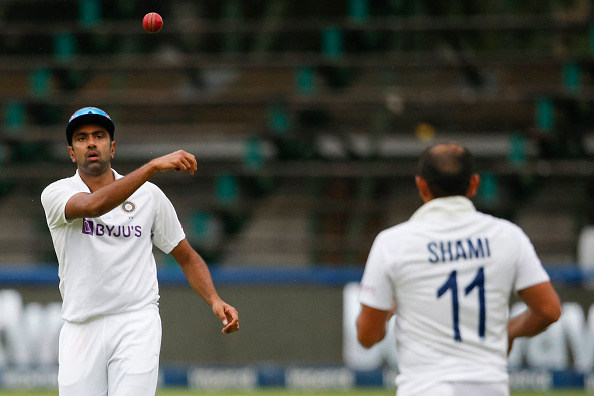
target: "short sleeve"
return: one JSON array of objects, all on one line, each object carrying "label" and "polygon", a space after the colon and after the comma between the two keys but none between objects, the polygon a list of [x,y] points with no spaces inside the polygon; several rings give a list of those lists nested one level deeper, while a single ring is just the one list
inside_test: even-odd
[{"label": "short sleeve", "polygon": [[163,192],[157,186],[153,185],[153,193],[155,200],[155,217],[152,232],[152,243],[165,253],[168,254],[186,237],[173,205]]},{"label": "short sleeve", "polygon": [[48,226],[51,229],[64,224],[68,223],[68,222],[65,216],[65,207],[70,198],[80,192],[80,191],[63,183],[58,182],[54,182],[44,189],[41,195],[41,200],[45,213]]},{"label": "short sleeve", "polygon": [[393,293],[393,289],[389,275],[387,271],[388,264],[383,253],[381,233],[376,238],[373,244],[365,266],[364,273],[361,281],[361,285],[359,297],[359,303],[376,309],[388,311],[391,309],[394,298]]},{"label": "short sleeve", "polygon": [[529,238],[524,232],[520,230],[518,240],[520,244],[520,253],[517,265],[517,272],[516,281],[514,286],[516,291],[551,280],[537,255],[533,246]]}]

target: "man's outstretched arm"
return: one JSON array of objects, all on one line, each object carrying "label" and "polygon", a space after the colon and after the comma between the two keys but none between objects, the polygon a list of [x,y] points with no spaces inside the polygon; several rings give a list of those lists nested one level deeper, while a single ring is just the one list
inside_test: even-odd
[{"label": "man's outstretched arm", "polygon": [[197,162],[194,155],[181,150],[175,152],[152,160],[134,171],[119,179],[91,193],[87,193],[81,192],[71,197],[67,203],[65,209],[65,215],[67,220],[84,217],[98,217],[108,212],[119,205],[123,202],[155,174],[159,172],[175,169],[181,171],[189,171],[192,175],[197,169]]}]

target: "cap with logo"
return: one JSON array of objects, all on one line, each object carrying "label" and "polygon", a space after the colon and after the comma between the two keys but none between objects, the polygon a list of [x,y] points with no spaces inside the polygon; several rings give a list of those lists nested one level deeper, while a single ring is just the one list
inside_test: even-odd
[{"label": "cap with logo", "polygon": [[110,134],[111,140],[114,138],[115,126],[109,115],[104,111],[95,107],[85,107],[78,110],[72,115],[66,128],[66,137],[69,145],[72,145],[72,136],[75,130],[82,125],[89,124],[95,124],[103,126]]}]

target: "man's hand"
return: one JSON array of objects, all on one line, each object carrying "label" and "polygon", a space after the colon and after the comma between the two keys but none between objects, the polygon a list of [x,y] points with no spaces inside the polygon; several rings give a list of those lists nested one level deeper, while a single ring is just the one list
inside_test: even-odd
[{"label": "man's hand", "polygon": [[189,171],[192,175],[197,169],[197,162],[195,156],[189,153],[182,150],[177,151],[172,153],[164,156],[153,159],[150,163],[156,170],[160,172],[174,169],[180,171]]},{"label": "man's hand", "polygon": [[236,309],[220,299],[212,304],[212,308],[214,313],[222,322],[225,327],[222,330],[223,333],[228,334],[239,330],[239,322],[238,313]]}]

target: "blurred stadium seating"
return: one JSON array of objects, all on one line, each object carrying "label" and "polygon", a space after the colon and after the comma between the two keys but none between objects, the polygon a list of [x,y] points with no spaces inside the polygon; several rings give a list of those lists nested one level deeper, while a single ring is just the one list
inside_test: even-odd
[{"label": "blurred stadium seating", "polygon": [[[40,191],[53,180],[71,175],[75,169],[67,157],[64,124],[74,109],[91,105],[105,109],[116,122],[116,170],[126,172],[154,157],[182,147],[199,157],[198,176],[167,174],[154,179],[175,204],[191,243],[213,264],[308,266],[318,264],[362,266],[376,232],[407,218],[420,204],[413,183],[415,158],[428,141],[452,139],[464,143],[476,153],[484,182],[476,202],[479,209],[511,219],[525,228],[546,265],[575,263],[580,230],[594,221],[592,205],[594,136],[592,127],[594,28],[589,0],[514,1],[364,0],[317,1],[253,0],[156,1],[111,0],[0,0],[0,211],[0,263],[56,262],[39,199]],[[142,31],[141,17],[150,10],[161,13],[165,25],[158,35]],[[168,265],[168,258],[159,256],[161,265]]]}]

